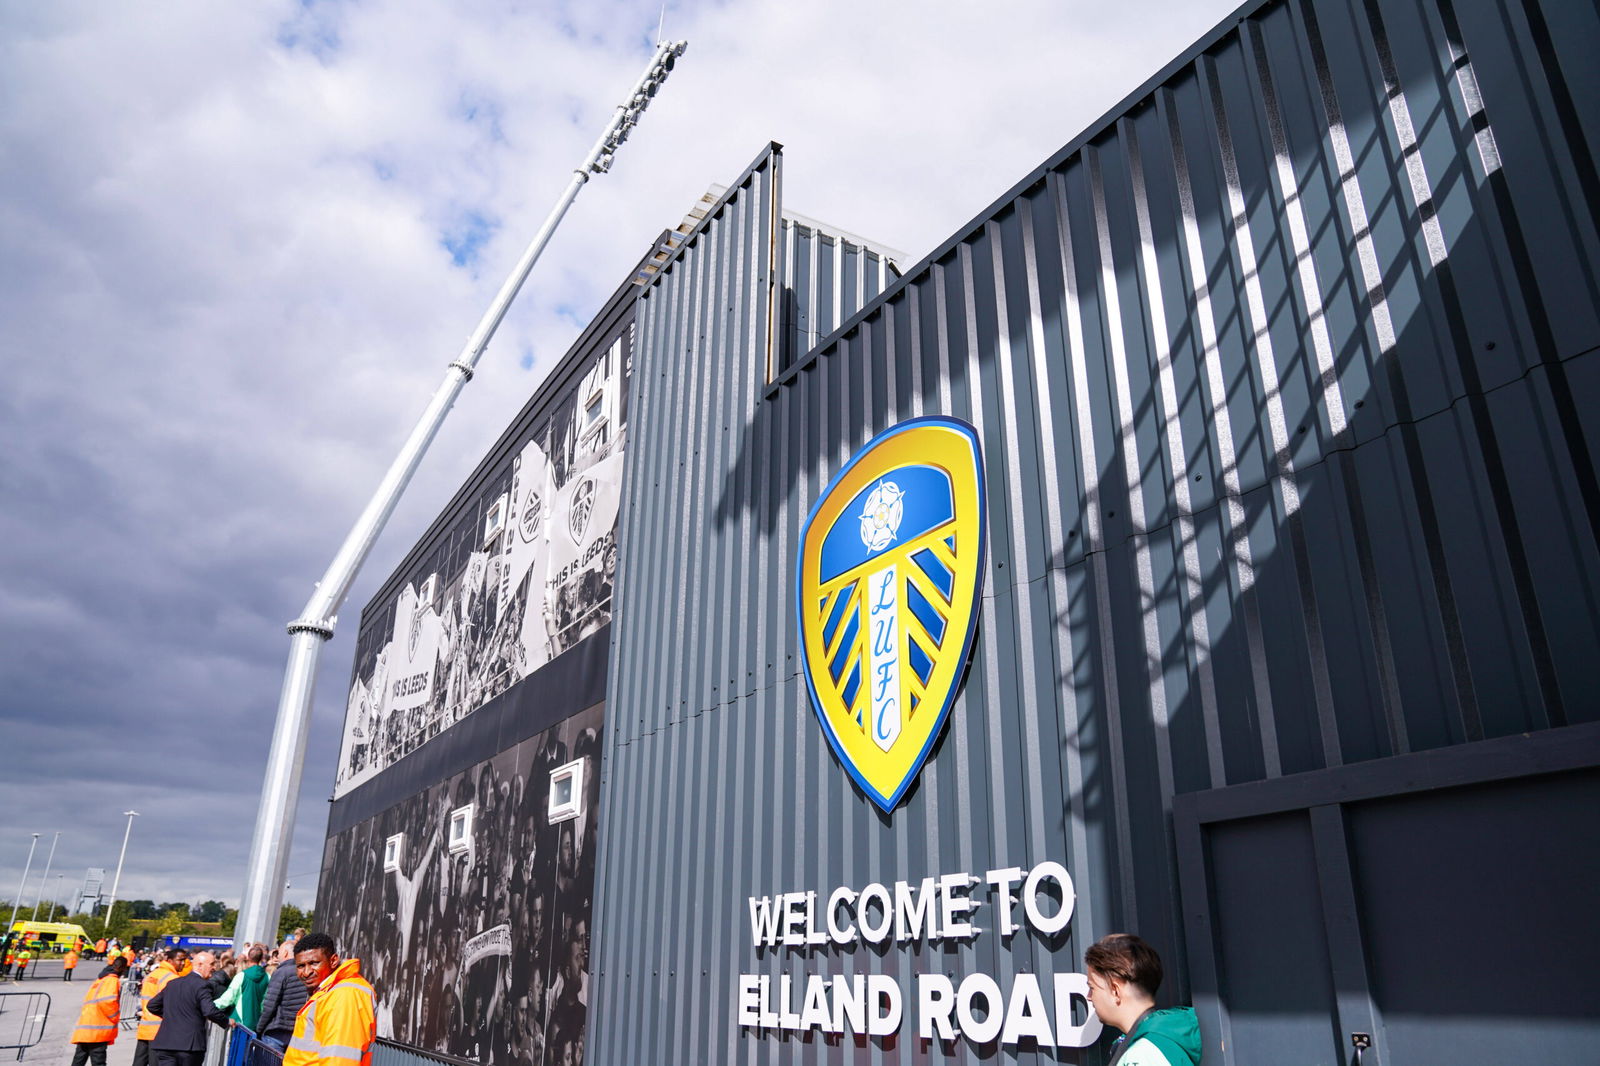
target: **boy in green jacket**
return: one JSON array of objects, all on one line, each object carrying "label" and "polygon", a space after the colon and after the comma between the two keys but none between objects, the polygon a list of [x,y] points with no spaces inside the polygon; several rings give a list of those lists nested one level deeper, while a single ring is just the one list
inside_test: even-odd
[{"label": "boy in green jacket", "polygon": [[1157,1009],[1153,1000],[1164,975],[1158,954],[1142,939],[1131,934],[1110,934],[1097,941],[1085,954],[1090,1004],[1101,1022],[1125,1034],[1115,1040],[1109,1066],[1199,1066],[1201,1059],[1201,1039],[1195,1012],[1188,1007]]}]

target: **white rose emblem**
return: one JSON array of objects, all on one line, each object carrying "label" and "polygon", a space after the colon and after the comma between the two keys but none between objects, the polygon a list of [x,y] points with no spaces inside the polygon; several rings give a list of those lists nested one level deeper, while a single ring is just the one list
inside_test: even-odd
[{"label": "white rose emblem", "polygon": [[903,493],[895,482],[880,482],[869,495],[860,516],[860,532],[863,543],[871,551],[880,551],[892,542],[903,519]]}]

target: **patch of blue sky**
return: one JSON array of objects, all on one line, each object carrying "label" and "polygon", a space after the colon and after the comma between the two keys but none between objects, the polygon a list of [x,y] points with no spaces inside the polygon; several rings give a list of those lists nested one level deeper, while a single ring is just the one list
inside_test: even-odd
[{"label": "patch of blue sky", "polygon": [[440,243],[451,255],[453,263],[457,266],[467,266],[475,264],[482,247],[499,228],[499,223],[476,211],[467,211],[462,214],[456,224],[441,235]]},{"label": "patch of blue sky", "polygon": [[578,308],[566,302],[556,304],[555,312],[561,319],[579,326],[586,325],[589,317],[583,314]]},{"label": "patch of blue sky", "polygon": [[529,371],[533,369],[535,362],[535,356],[532,349],[524,349],[519,360],[519,364],[522,370]]},{"label": "patch of blue sky", "polygon": [[482,130],[491,142],[505,143],[502,119],[504,110],[499,102],[473,89],[462,89],[455,115],[465,122]]},{"label": "patch of blue sky", "polygon": [[298,11],[278,26],[276,42],[285,50],[306,52],[325,64],[342,48],[335,8],[339,6],[339,0],[298,0]]},{"label": "patch of blue sky", "polygon": [[388,160],[380,158],[373,158],[370,163],[373,173],[380,181],[387,182],[393,181],[396,173],[393,163]]}]

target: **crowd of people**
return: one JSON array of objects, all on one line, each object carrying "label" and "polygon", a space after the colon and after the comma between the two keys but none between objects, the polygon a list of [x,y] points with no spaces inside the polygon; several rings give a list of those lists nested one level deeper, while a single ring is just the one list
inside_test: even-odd
[{"label": "crowd of people", "polygon": [[190,951],[182,946],[142,952],[106,952],[107,961],[85,995],[76,1025],[69,1039],[75,1048],[72,1066],[105,1066],[107,1048],[115,1042],[121,1023],[124,982],[137,985],[139,1002],[133,1066],[200,1066],[216,1038],[211,1031],[233,1029],[282,1050],[285,1066],[368,1066],[370,1046],[376,1034],[375,996],[356,959],[340,959],[334,939],[326,934],[298,931],[279,945],[249,944],[238,952]]}]

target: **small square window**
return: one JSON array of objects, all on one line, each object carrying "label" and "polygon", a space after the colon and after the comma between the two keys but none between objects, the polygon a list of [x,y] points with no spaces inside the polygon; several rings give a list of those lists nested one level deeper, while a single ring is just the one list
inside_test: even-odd
[{"label": "small square window", "polygon": [[548,807],[548,820],[552,824],[576,818],[583,814],[584,783],[586,759],[578,759],[551,771]]},{"label": "small square window", "polygon": [[452,854],[469,850],[472,843],[472,829],[473,805],[469,804],[451,811],[448,828],[448,849]]},{"label": "small square window", "polygon": [[404,843],[404,834],[400,833],[387,838],[384,846],[383,857],[383,871],[388,872],[400,870],[403,859]]},{"label": "small square window", "polygon": [[502,533],[505,523],[508,504],[507,496],[502,494],[489,509],[485,517],[483,543],[487,547]]}]

